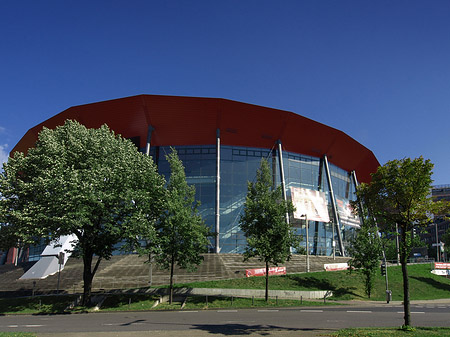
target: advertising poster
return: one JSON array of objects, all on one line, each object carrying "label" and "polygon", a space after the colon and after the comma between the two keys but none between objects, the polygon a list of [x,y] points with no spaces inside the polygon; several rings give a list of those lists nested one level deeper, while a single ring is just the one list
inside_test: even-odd
[{"label": "advertising poster", "polygon": [[349,200],[344,198],[336,197],[336,201],[338,212],[339,218],[342,225],[350,226],[359,228],[360,226],[360,221],[359,217],[355,214],[353,213],[353,209],[351,205]]},{"label": "advertising poster", "polygon": [[306,214],[308,220],[315,221],[326,222],[330,222],[328,211],[328,206],[327,199],[325,193],[313,190],[303,188],[295,187],[291,187],[291,194],[292,202],[296,210],[294,213],[294,218],[299,219],[304,219]]},{"label": "advertising poster", "polygon": [[[247,269],[245,273],[246,275],[246,277],[259,276],[264,276],[266,273],[266,269],[264,268],[260,268],[256,269]],[[286,267],[270,267],[269,270],[269,275],[286,275]]]}]

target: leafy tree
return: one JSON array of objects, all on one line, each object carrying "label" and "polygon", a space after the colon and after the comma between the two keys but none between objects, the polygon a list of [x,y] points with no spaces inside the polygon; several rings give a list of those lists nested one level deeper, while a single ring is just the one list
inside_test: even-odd
[{"label": "leafy tree", "polygon": [[244,207],[244,212],[240,219],[240,226],[247,239],[247,246],[244,253],[245,261],[251,257],[258,257],[260,261],[264,261],[266,270],[266,279],[265,300],[268,301],[269,279],[269,264],[277,265],[286,261],[291,257],[291,247],[298,247],[298,239],[295,235],[293,230],[286,220],[286,214],[294,211],[292,202],[283,200],[281,187],[273,188],[272,176],[267,161],[262,159],[260,167],[257,172],[256,181],[253,183],[248,181],[248,191]]},{"label": "leafy tree", "polygon": [[[387,260],[394,261],[398,261],[397,250],[397,242],[396,244],[397,232],[382,232],[383,238],[383,243]],[[420,234],[426,232],[424,228],[415,228],[415,230],[419,230],[419,232],[412,235],[411,242],[411,249],[418,248],[427,247],[427,245],[421,238]]]},{"label": "leafy tree", "polygon": [[[36,146],[28,151],[27,155],[17,152],[4,167],[4,172],[0,174],[0,192],[4,198],[1,203],[0,222],[7,224],[0,228],[0,237],[14,237],[15,241],[24,244],[33,244],[43,238],[48,242],[63,235],[73,234],[78,238],[77,249],[84,263],[83,277],[84,285],[83,305],[90,305],[92,281],[102,259],[110,259],[115,245],[124,240],[135,240],[138,235],[150,236],[154,234],[154,224],[164,206],[164,179],[158,174],[151,158],[139,153],[132,143],[115,134],[105,125],[98,129],[89,129],[75,121],[67,120],[63,126],[57,127],[53,130],[45,128],[40,132]],[[94,254],[98,257],[94,265]]]},{"label": "leafy tree", "polygon": [[442,237],[442,241],[444,244],[444,249],[447,254],[450,252],[450,228],[449,228]]},{"label": "leafy tree", "polygon": [[377,270],[380,265],[380,260],[382,253],[382,246],[381,239],[378,234],[378,229],[372,222],[366,221],[357,232],[357,236],[352,240],[348,252],[352,257],[349,262],[350,270],[349,268],[350,274],[354,269],[360,273],[364,276],[365,292],[370,299]]},{"label": "leafy tree", "polygon": [[357,190],[358,202],[362,202],[368,209],[370,215],[374,217],[383,231],[388,232],[394,232],[396,223],[398,224],[400,239],[400,261],[403,275],[404,309],[404,327],[411,326],[408,273],[407,268],[407,260],[410,254],[412,238],[411,232],[414,228],[427,225],[431,220],[431,214],[436,213],[443,207],[442,203],[433,203],[430,194],[432,179],[431,179],[433,163],[420,157],[415,159],[406,158],[401,160],[393,160],[378,168],[377,172],[372,175],[372,180],[370,184],[361,184]]},{"label": "leafy tree", "polygon": [[174,266],[178,265],[181,269],[195,270],[198,265],[202,262],[203,258],[201,254],[206,252],[208,243],[207,237],[209,232],[197,210],[198,204],[195,200],[195,187],[187,184],[184,167],[175,150],[173,148],[172,151],[166,158],[170,164],[171,172],[170,178],[167,187],[167,203],[165,212],[162,215],[157,231],[158,237],[155,257],[156,261],[162,269],[170,269],[170,303],[172,303],[173,297],[173,286]]}]

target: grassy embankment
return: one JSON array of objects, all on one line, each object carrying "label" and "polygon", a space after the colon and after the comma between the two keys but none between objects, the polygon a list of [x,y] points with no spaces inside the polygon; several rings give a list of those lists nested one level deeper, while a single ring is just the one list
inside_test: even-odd
[{"label": "grassy embankment", "polygon": [[[354,272],[350,274],[344,270],[340,272],[323,272],[276,276],[270,278],[270,290],[330,290],[334,292],[333,300],[369,300],[365,294],[362,277]],[[428,264],[409,266],[411,300],[422,300],[450,298],[450,279],[430,273],[432,267]],[[267,303],[260,299],[248,299],[224,297],[214,297],[196,296],[188,299],[184,308],[189,309],[222,308],[235,308],[271,306],[323,305],[323,302],[309,302],[297,300],[277,300],[273,298]],[[0,299],[0,313],[52,313],[63,312],[75,298],[71,296],[44,297],[9,299]],[[107,311],[130,310],[151,310],[158,297],[141,294],[123,294],[121,295],[109,295],[104,302],[101,310]],[[177,287],[208,288],[264,289],[265,277],[254,277],[229,280],[178,284]],[[400,267],[389,267],[388,271],[390,288],[393,293],[393,300],[402,300],[402,277]],[[378,274],[371,300],[385,301],[385,288],[384,277]],[[164,302],[152,310],[171,309],[181,309],[181,303],[177,302],[170,306]],[[87,308],[77,307],[69,311],[75,312],[88,310]]]},{"label": "grassy embankment", "polygon": [[[364,294],[364,288],[363,277],[359,274],[353,271],[350,275],[347,271],[340,271],[338,272],[320,272],[275,276],[270,278],[270,289],[275,290],[331,290],[334,294],[333,299],[338,300],[366,300],[370,299]],[[410,296],[411,300],[424,300],[450,298],[450,280],[442,276],[435,275],[431,273],[432,268],[430,264],[408,265],[409,278],[410,280]],[[195,288],[263,289],[265,286],[265,281],[264,277],[253,277],[219,281],[200,282],[185,284],[178,284],[179,287],[183,286]],[[400,266],[388,267],[389,287],[393,294],[392,300],[403,300],[403,292],[402,275]],[[381,301],[385,301],[385,279],[378,271],[372,295],[370,300]]]}]

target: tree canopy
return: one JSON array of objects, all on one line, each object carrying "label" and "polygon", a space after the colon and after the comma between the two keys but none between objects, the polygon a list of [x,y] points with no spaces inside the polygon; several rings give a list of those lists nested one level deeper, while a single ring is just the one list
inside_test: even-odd
[{"label": "tree canopy", "polygon": [[[4,171],[0,175],[0,192],[3,197],[1,203],[0,222],[5,224],[0,229],[0,236],[14,236],[14,240],[24,245],[38,242],[42,237],[48,242],[63,235],[75,234],[78,240],[77,249],[84,261],[84,304],[89,304],[92,280],[101,260],[110,258],[116,244],[124,240],[135,240],[138,235],[149,237],[154,235],[154,223],[161,213],[165,203],[164,180],[158,173],[151,158],[138,152],[133,143],[115,134],[105,125],[97,129],[89,129],[75,121],[67,120],[65,124],[54,129],[42,128],[35,147],[30,149],[27,155],[17,152],[4,166]],[[94,255],[98,256],[96,263],[92,266]]]},{"label": "tree canopy", "polygon": [[172,303],[173,293],[173,284],[174,266],[178,265],[181,269],[195,270],[198,265],[202,262],[203,258],[201,254],[207,251],[209,229],[207,228],[198,212],[198,203],[195,199],[195,187],[187,184],[184,167],[175,150],[172,148],[172,152],[166,156],[171,169],[171,174],[167,186],[167,202],[165,211],[162,214],[159,222],[157,226],[157,245],[152,248],[156,250],[155,259],[161,268],[170,270],[170,303]]},{"label": "tree canopy", "polygon": [[440,203],[434,203],[431,198],[432,171],[433,163],[420,157],[414,159],[406,158],[399,160],[393,160],[378,168],[377,172],[373,174],[371,183],[360,185],[357,190],[358,202],[363,204],[368,208],[369,216],[375,218],[382,231],[389,232],[395,232],[395,227],[398,223],[400,239],[400,260],[402,267],[404,295],[404,326],[411,325],[410,315],[409,286],[407,268],[407,262],[411,249],[411,233],[414,227],[426,226],[431,221],[433,213],[438,213],[444,205]]},{"label": "tree canopy", "polygon": [[352,257],[349,263],[351,273],[354,269],[364,276],[365,291],[369,298],[371,297],[371,291],[372,291],[377,270],[380,265],[380,261],[382,253],[382,246],[381,239],[378,234],[378,229],[372,221],[366,221],[357,232],[356,237],[351,242],[348,251]]},{"label": "tree canopy", "polygon": [[269,264],[277,265],[286,261],[291,257],[291,247],[296,247],[299,240],[295,235],[294,231],[287,221],[286,214],[293,212],[294,208],[292,202],[283,200],[281,185],[274,189],[272,175],[266,160],[262,158],[260,167],[257,172],[256,178],[256,182],[248,182],[248,191],[244,207],[244,212],[240,219],[240,226],[247,240],[247,246],[244,253],[244,258],[258,257],[260,261],[265,262],[266,268],[266,291],[265,295],[266,301],[268,300]]}]

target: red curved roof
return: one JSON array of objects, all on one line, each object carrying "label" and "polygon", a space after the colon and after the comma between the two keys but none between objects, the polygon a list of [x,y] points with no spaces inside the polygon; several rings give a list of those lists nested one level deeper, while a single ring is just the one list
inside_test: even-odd
[{"label": "red curved roof", "polygon": [[140,136],[140,147],[145,147],[148,127],[150,124],[154,129],[151,140],[151,146],[182,145],[198,145],[215,144],[216,128],[221,130],[221,145],[229,145],[267,148],[271,149],[277,140],[281,140],[284,150],[317,157],[327,155],[330,162],[347,171],[355,170],[360,181],[370,182],[370,173],[374,173],[380,164],[373,153],[343,132],[291,112],[218,98],[205,98],[151,95],[141,95],[72,107],[60,113],[29,130],[12,150],[24,152],[33,146],[42,127],[54,128],[68,119],[74,119],[90,128],[97,128],[106,123],[111,129],[127,138]]}]

